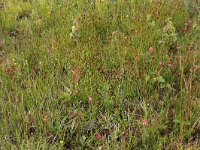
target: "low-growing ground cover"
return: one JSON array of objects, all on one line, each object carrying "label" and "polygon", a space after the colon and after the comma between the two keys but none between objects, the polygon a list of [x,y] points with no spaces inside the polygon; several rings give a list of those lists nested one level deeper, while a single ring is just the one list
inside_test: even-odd
[{"label": "low-growing ground cover", "polygon": [[143,149],[190,149],[194,150],[200,148],[200,54],[200,3],[196,0],[167,0],[126,0],[58,0],[36,0],[0,0],[0,149],[7,149],[112,149],[116,150]]}]

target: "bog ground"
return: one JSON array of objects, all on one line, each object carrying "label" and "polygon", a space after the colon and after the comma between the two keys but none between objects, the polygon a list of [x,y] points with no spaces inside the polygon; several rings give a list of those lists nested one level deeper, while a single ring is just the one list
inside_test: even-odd
[{"label": "bog ground", "polygon": [[0,148],[7,150],[63,150],[87,149],[130,150],[134,149],[149,150],[177,150],[181,149],[194,150],[200,149],[200,16],[200,2],[196,0],[113,0],[34,0],[0,0]]}]

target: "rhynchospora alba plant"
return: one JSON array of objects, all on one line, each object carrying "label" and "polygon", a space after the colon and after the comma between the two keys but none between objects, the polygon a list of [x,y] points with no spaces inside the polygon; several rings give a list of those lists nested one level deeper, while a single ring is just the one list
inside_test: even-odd
[{"label": "rhynchospora alba plant", "polygon": [[170,50],[172,47],[176,46],[177,42],[177,34],[176,29],[173,22],[172,22],[171,18],[169,18],[166,20],[166,24],[163,29],[161,33],[161,40],[160,38],[159,43],[162,48],[166,48]]}]

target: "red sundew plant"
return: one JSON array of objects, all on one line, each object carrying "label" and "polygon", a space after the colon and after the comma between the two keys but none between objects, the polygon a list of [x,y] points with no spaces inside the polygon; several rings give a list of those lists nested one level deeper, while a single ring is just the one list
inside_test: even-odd
[{"label": "red sundew plant", "polygon": [[135,62],[139,61],[139,55],[138,54],[134,54],[134,61],[137,61]]},{"label": "red sundew plant", "polygon": [[73,74],[80,74],[81,72],[81,68],[79,67],[73,67],[71,70]]},{"label": "red sundew plant", "polygon": [[149,47],[148,50],[149,53],[152,54],[154,53],[154,48],[153,47]]},{"label": "red sundew plant", "polygon": [[172,66],[174,65],[170,62],[167,62],[167,66],[170,68],[174,67]]},{"label": "red sundew plant", "polygon": [[192,27],[192,21],[191,20],[187,20],[186,22],[185,20],[183,31],[184,35],[186,35],[191,27]]},{"label": "red sundew plant", "polygon": [[93,101],[93,97],[92,96],[88,96],[88,100],[91,101]]},{"label": "red sundew plant", "polygon": [[73,111],[69,113],[69,117],[72,118],[76,116],[77,115],[75,111],[74,113]]},{"label": "red sundew plant", "polygon": [[134,57],[134,61],[138,61],[140,59],[138,57]]},{"label": "red sundew plant", "polygon": [[146,126],[149,124],[148,120],[146,119],[143,120],[143,125]]},{"label": "red sundew plant", "polygon": [[10,75],[14,75],[15,71],[15,70],[13,66],[8,66],[10,67],[6,67],[5,72],[5,73]]},{"label": "red sundew plant", "polygon": [[159,61],[159,65],[162,66],[165,64],[161,61]]},{"label": "red sundew plant", "polygon": [[81,72],[81,68],[79,67],[74,67],[71,69],[72,75],[72,80],[76,82],[79,82],[80,80]]},{"label": "red sundew plant", "polygon": [[73,75],[72,78],[73,81],[78,82],[79,82],[80,78],[79,76],[75,75]]},{"label": "red sundew plant", "polygon": [[193,50],[193,45],[194,44],[191,43],[187,44],[187,51],[193,51],[194,49]]},{"label": "red sundew plant", "polygon": [[140,29],[136,29],[135,32],[138,36],[141,32],[141,30]]},{"label": "red sundew plant", "polygon": [[101,139],[102,136],[100,132],[97,132],[95,135],[98,140]]}]

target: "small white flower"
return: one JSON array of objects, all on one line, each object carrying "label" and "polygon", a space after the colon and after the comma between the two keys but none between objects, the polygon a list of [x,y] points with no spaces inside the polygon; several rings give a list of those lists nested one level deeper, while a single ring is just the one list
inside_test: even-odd
[{"label": "small white flower", "polygon": [[71,39],[73,37],[77,37],[78,35],[78,31],[77,33],[78,29],[78,23],[77,19],[73,19],[73,23],[71,28],[72,32],[70,34]]},{"label": "small white flower", "polygon": [[73,25],[72,28],[72,33],[75,33],[77,30],[76,26]]}]

